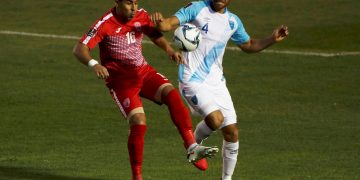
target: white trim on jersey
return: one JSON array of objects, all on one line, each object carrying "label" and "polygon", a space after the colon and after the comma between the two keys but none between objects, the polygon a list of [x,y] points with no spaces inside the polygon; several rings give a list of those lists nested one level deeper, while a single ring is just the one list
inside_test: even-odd
[{"label": "white trim on jersey", "polygon": [[[113,15],[114,14],[110,13],[107,15],[99,21],[97,23],[92,29],[95,29],[97,31],[100,26],[107,20],[113,16]],[[83,41],[82,43],[86,45],[94,36],[92,36],[88,35]]]},{"label": "white trim on jersey", "polygon": [[141,8],[142,9],[138,9],[138,12],[142,11],[147,12],[145,9]]},{"label": "white trim on jersey", "polygon": [[115,101],[119,109],[125,118],[127,118],[127,115],[118,98],[115,91],[113,89],[109,90],[111,91],[113,98]]}]

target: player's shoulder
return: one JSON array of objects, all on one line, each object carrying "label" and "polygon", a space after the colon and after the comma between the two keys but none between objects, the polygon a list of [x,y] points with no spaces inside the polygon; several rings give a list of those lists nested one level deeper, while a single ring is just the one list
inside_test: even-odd
[{"label": "player's shoulder", "polygon": [[136,15],[138,17],[149,17],[149,14],[145,9],[141,8],[137,10]]},{"label": "player's shoulder", "polygon": [[210,4],[209,0],[201,0],[199,1],[194,1],[189,3],[185,6],[182,8],[186,9],[188,8],[191,9],[201,9],[205,7],[210,6]]},{"label": "player's shoulder", "polygon": [[150,15],[145,9],[141,8],[142,9],[138,9],[135,16],[131,21],[136,22],[140,22],[142,24],[146,24],[150,23],[151,19],[150,21]]},{"label": "player's shoulder", "polygon": [[107,11],[107,12],[103,14],[99,20],[104,21],[108,20],[114,16],[113,11],[114,13],[114,8],[111,9]]},{"label": "player's shoulder", "polygon": [[227,12],[229,15],[229,20],[231,21],[235,21],[237,24],[242,25],[242,22],[239,16],[235,14],[228,10],[228,12]]},{"label": "player's shoulder", "polygon": [[107,26],[109,23],[110,21],[111,23],[111,19],[114,18],[113,12],[111,9],[105,13],[98,19],[97,20],[92,26],[93,28],[98,29],[101,27]]},{"label": "player's shoulder", "polygon": [[239,16],[231,11],[227,8],[226,9],[226,13],[228,13],[230,18],[235,18],[239,19]]},{"label": "player's shoulder", "polygon": [[195,6],[206,6],[210,5],[210,0],[201,0],[197,1],[193,1],[190,3],[189,4],[189,5],[193,4]]}]

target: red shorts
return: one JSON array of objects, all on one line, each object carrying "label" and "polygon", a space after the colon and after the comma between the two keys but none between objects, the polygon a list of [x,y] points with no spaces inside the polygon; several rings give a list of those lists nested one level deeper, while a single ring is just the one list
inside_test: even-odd
[{"label": "red shorts", "polygon": [[151,100],[159,104],[162,103],[155,101],[155,95],[160,86],[166,83],[170,83],[170,81],[164,76],[157,72],[154,68],[147,64],[146,66],[139,68],[131,70],[131,69],[118,70],[115,72],[110,72],[110,77],[106,81],[112,97],[115,102],[126,119],[130,112],[136,108],[143,107],[142,102],[140,97],[143,97],[147,99]]}]

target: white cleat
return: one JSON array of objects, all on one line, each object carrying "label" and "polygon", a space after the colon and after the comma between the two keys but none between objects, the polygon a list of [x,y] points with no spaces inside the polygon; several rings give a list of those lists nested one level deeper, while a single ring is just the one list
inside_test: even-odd
[{"label": "white cleat", "polygon": [[209,157],[210,158],[216,155],[216,154],[219,150],[216,146],[210,147],[203,146],[199,145],[196,145],[194,148],[190,149],[189,153],[188,151],[188,157],[187,155],[188,160],[190,163],[194,163],[200,160],[201,159]]},{"label": "white cleat", "polygon": [[209,136],[206,137],[202,139],[198,139],[195,134],[195,139],[198,144],[201,145],[203,144],[206,139],[208,139]]}]

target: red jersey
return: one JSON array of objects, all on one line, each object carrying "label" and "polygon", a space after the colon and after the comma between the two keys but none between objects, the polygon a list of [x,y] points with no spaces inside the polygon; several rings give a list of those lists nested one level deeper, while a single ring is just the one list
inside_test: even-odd
[{"label": "red jersey", "polygon": [[115,8],[112,8],[91,26],[91,29],[81,38],[80,42],[92,49],[99,43],[101,64],[107,68],[111,72],[119,70],[121,71],[125,69],[134,69],[148,64],[142,54],[142,45],[143,33],[150,37],[159,37],[163,35],[156,29],[151,21],[148,13],[143,9],[139,9],[134,17],[129,21],[124,23],[115,16]]}]

